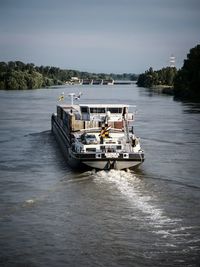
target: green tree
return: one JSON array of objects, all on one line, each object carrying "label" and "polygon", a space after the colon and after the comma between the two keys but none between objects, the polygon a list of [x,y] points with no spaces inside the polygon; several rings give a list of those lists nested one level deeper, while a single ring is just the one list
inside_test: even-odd
[{"label": "green tree", "polygon": [[11,70],[13,71],[9,71],[6,76],[5,83],[5,89],[13,90],[14,89],[27,89],[27,85],[24,72],[20,71],[19,71]]},{"label": "green tree", "polygon": [[151,87],[159,85],[170,86],[174,85],[173,84],[173,82],[177,72],[176,68],[166,67],[168,68],[163,68],[160,70],[154,71],[152,67],[150,69],[144,73],[139,75],[138,80],[137,82],[138,86],[151,88]]},{"label": "green tree", "polygon": [[5,82],[0,80],[0,90],[5,90],[6,88]]},{"label": "green tree", "polygon": [[30,74],[29,72],[26,76],[27,84],[28,89],[32,89],[41,88],[43,84],[43,78],[42,74],[39,73],[35,71],[34,71]]},{"label": "green tree", "polygon": [[198,45],[193,48],[192,48],[187,56],[187,58],[184,62],[183,67],[179,70],[175,79],[174,86],[175,97],[186,98],[195,98],[199,100],[200,98],[200,45]]}]

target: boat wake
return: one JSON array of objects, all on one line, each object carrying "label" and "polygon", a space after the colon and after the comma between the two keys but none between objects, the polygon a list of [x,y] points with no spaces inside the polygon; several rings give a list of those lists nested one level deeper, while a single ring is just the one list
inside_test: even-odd
[{"label": "boat wake", "polygon": [[152,196],[148,195],[143,192],[142,183],[141,179],[136,177],[135,173],[122,171],[111,170],[107,172],[103,171],[98,172],[94,175],[96,176],[95,180],[101,183],[106,182],[115,186],[116,188],[123,196],[129,203],[130,205],[135,207],[139,210],[146,215],[147,220],[155,226],[153,227],[159,227],[167,223],[173,223],[178,220],[172,220],[164,214],[164,211],[160,208],[151,203],[153,200]]},{"label": "boat wake", "polygon": [[172,218],[166,214],[165,210],[161,208],[162,202],[159,206],[159,199],[156,195],[152,195],[145,186],[141,178],[138,178],[137,175],[132,172],[119,171],[113,170],[107,171],[100,171],[95,174],[94,180],[98,185],[105,184],[110,185],[110,189],[119,191],[121,196],[128,202],[130,210],[134,210],[130,216],[130,219],[140,221],[140,225],[142,225],[154,234],[158,235],[163,238],[167,238],[171,240],[167,245],[171,246],[176,244],[180,242],[185,242],[185,238],[190,236],[189,229],[192,227],[184,227],[182,224],[182,219],[178,218]]}]

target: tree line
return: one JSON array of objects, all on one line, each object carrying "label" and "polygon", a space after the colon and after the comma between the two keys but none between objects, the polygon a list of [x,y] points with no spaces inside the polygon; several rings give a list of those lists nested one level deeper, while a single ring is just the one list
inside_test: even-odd
[{"label": "tree line", "polygon": [[138,86],[142,87],[146,87],[151,88],[158,85],[173,86],[174,79],[177,73],[177,69],[174,67],[169,67],[163,68],[160,70],[154,71],[152,67],[150,67],[146,72],[140,75],[139,76],[137,83]]},{"label": "tree line", "polygon": [[176,97],[181,98],[189,98],[197,100],[200,100],[200,45],[198,45],[191,49],[190,50],[190,51],[187,56],[188,57],[184,61],[183,67],[179,70],[174,80],[174,93]]},{"label": "tree line", "polygon": [[200,99],[200,44],[189,50],[187,57],[184,61],[183,67],[179,70],[174,67],[167,67],[154,71],[152,67],[144,73],[138,75],[129,73],[117,74],[112,73],[108,74],[102,73],[95,73],[83,72],[75,70],[61,69],[57,67],[45,66],[36,66],[32,63],[26,64],[20,61],[0,62],[0,89],[6,89],[10,90],[15,89],[32,89],[52,86],[55,85],[61,85],[68,81],[73,77],[77,77],[80,79],[103,79],[110,80],[108,79],[121,80],[137,80],[138,86],[143,87],[152,88],[156,86],[165,87],[171,87],[175,97],[182,98]]},{"label": "tree line", "polygon": [[26,64],[20,61],[11,61],[9,62],[0,62],[0,89],[12,90],[13,89],[31,89],[47,87],[55,85],[59,85],[66,84],[64,83],[72,78],[70,77],[77,77],[80,79],[97,79],[132,80],[136,80],[138,75],[125,73],[123,74],[110,74],[100,73],[98,74],[94,73],[84,72],[73,70],[64,70],[57,67],[45,66],[36,66],[32,63]]},{"label": "tree line", "polygon": [[192,47],[187,55],[187,59],[185,59],[182,68],[178,70],[174,67],[167,67],[160,70],[154,71],[152,67],[144,73],[140,74],[138,78],[137,85],[141,87],[153,88],[157,86],[160,86],[164,88],[167,86],[172,88],[171,92],[173,93],[176,98],[189,99],[196,100],[200,101],[200,45],[198,45],[193,48]]}]

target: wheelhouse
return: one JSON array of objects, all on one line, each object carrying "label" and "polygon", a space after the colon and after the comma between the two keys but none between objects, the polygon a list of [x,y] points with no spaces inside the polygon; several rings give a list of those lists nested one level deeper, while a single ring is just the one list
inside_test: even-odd
[{"label": "wheelhouse", "polygon": [[124,114],[126,114],[128,110],[129,106],[130,105],[106,104],[89,104],[87,105],[80,105],[80,111],[82,115],[82,119],[85,120],[93,120],[102,121],[102,119],[106,116],[110,117],[109,118],[109,121],[121,121],[123,118]]}]

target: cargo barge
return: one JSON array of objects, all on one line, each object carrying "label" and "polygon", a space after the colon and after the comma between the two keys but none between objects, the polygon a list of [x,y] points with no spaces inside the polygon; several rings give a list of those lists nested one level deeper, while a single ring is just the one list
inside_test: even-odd
[{"label": "cargo barge", "polygon": [[144,160],[144,152],[141,147],[140,142],[140,138],[136,137],[133,129],[134,113],[129,113],[129,105],[123,104],[85,104],[75,105],[72,103],[71,105],[63,104],[57,106],[57,113],[52,114],[51,121],[52,127],[52,131],[56,138],[60,146],[69,166],[73,168],[87,168],[103,170],[115,169],[119,170],[126,169],[131,169],[140,165]]}]

